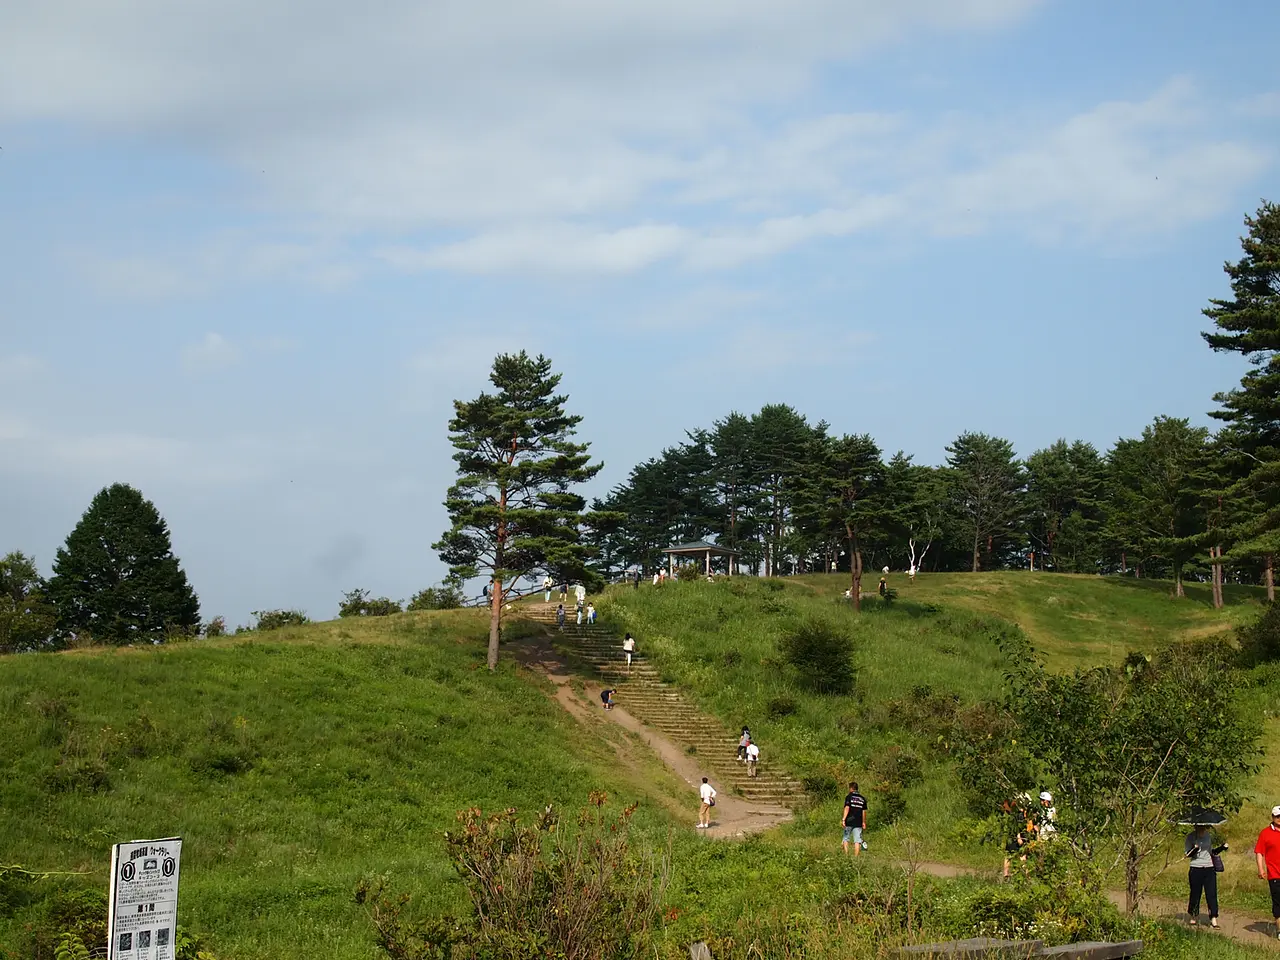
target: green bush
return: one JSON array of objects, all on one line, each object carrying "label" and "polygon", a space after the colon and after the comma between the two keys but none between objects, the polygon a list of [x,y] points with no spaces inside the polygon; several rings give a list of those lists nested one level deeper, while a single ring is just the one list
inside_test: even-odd
[{"label": "green bush", "polygon": [[798,707],[796,700],[792,697],[783,695],[770,699],[766,704],[765,711],[768,719],[775,720],[794,714]]},{"label": "green bush", "polygon": [[878,824],[889,825],[899,820],[906,813],[907,803],[900,787],[895,785],[883,783],[872,788],[873,799],[869,805],[874,809],[874,822]]},{"label": "green bush", "polygon": [[803,686],[811,691],[819,693],[846,694],[852,691],[855,677],[853,662],[854,640],[849,633],[827,620],[810,618],[791,630],[779,640],[778,646],[786,662],[795,669]]},{"label": "green bush", "polygon": [[922,760],[913,752],[895,744],[874,756],[869,765],[869,770],[878,784],[901,790],[923,781]]},{"label": "green bush", "polygon": [[401,604],[386,597],[371,598],[368,590],[357,588],[345,593],[339,608],[339,616],[343,618],[355,616],[386,616],[401,612]]},{"label": "green bush", "polygon": [[228,632],[225,618],[222,616],[215,616],[203,626],[202,631],[206,638],[215,638],[225,636]]},{"label": "green bush", "polygon": [[695,563],[687,563],[676,566],[676,579],[682,582],[692,582],[700,580],[705,576],[704,569]]},{"label": "green bush", "polygon": [[1251,667],[1280,660],[1280,604],[1268,603],[1258,618],[1251,623],[1238,628],[1237,633],[1240,660],[1244,666]]},{"label": "green bush", "polygon": [[301,626],[310,623],[309,619],[302,611],[292,610],[269,610],[265,611],[252,611],[252,616],[258,619],[254,629],[265,631],[273,630],[291,626]]},{"label": "green bush", "polygon": [[461,589],[452,583],[425,588],[412,597],[406,607],[407,611],[417,611],[455,609],[461,606],[463,597]]}]

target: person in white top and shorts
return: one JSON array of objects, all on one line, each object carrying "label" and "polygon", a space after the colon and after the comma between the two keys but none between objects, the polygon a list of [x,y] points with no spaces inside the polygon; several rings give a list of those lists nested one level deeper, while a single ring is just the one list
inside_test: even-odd
[{"label": "person in white top and shorts", "polygon": [[699,790],[701,803],[699,821],[697,825],[700,828],[710,828],[710,812],[715,803],[716,791],[709,783],[707,777],[703,777]]},{"label": "person in white top and shorts", "polygon": [[635,651],[636,644],[634,639],[630,633],[626,633],[622,646],[625,656],[627,668],[629,669],[632,663],[633,655]]}]

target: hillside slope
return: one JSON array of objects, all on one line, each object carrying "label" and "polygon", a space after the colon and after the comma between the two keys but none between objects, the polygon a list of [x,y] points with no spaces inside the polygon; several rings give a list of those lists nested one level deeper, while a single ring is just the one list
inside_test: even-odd
[{"label": "hillside slope", "polygon": [[[184,836],[182,924],[214,935],[219,954],[247,960],[287,957],[372,957],[372,930],[351,896],[361,876],[390,872],[398,887],[444,906],[457,892],[440,837],[462,807],[537,809],[550,802],[576,811],[595,787],[639,797],[608,765],[613,749],[588,737],[545,693],[543,680],[507,661],[493,678],[484,670],[484,621],[469,611],[344,621],[160,648],[100,650],[0,658],[0,763],[8,773],[0,784],[0,862],[41,870],[81,870],[104,890],[110,844],[132,838]],[[0,947],[16,943],[24,917],[0,911]],[[654,830],[665,831],[666,815],[650,804],[640,816]]]}]

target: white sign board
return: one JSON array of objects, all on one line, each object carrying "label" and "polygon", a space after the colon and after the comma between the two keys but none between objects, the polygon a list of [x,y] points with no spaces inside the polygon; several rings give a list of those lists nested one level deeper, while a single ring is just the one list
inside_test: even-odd
[{"label": "white sign board", "polygon": [[113,845],[112,853],[108,938],[108,960],[173,960],[177,925],[177,908],[181,838],[138,841]]}]

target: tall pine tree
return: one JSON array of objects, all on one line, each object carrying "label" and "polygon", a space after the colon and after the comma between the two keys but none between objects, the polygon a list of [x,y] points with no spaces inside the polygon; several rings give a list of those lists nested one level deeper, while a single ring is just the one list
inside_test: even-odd
[{"label": "tall pine tree", "polygon": [[550,359],[519,354],[499,354],[489,375],[496,394],[481,393],[473,402],[455,401],[449,428],[459,474],[445,501],[452,526],[434,546],[455,575],[470,578],[482,575],[490,582],[490,629],[487,662],[490,669],[496,669],[504,599],[522,578],[543,570],[561,578],[582,576],[589,550],[578,534],[585,500],[569,488],[593,478],[603,465],[589,463],[588,445],[571,440],[582,417],[565,413],[566,396],[555,393],[562,376],[552,373]]},{"label": "tall pine tree", "polygon": [[58,609],[61,628],[74,632],[86,631],[97,640],[118,644],[161,640],[170,629],[193,630],[199,625],[199,602],[172,550],[168,526],[153,504],[134,487],[118,483],[99,491],[57,555],[47,593]]},{"label": "tall pine tree", "polygon": [[1238,353],[1250,360],[1252,367],[1242,378],[1239,388],[1214,396],[1220,408],[1210,414],[1228,424],[1232,448],[1226,453],[1239,467],[1239,480],[1231,492],[1233,499],[1251,502],[1253,508],[1234,532],[1238,540],[1226,556],[1229,563],[1261,559],[1264,567],[1269,599],[1274,599],[1274,573],[1276,556],[1280,553],[1280,204],[1264,202],[1253,217],[1245,217],[1248,235],[1241,240],[1244,256],[1237,262],[1223,265],[1231,283],[1232,299],[1214,301],[1202,312],[1214,322],[1215,330],[1202,334],[1213,350]]},{"label": "tall pine tree", "polygon": [[[994,568],[1001,549],[1020,537],[1024,511],[1025,475],[1009,441],[980,433],[966,432],[947,447],[951,497],[954,511],[964,520],[972,545],[972,571]],[[984,547],[986,562],[983,566]]]}]

